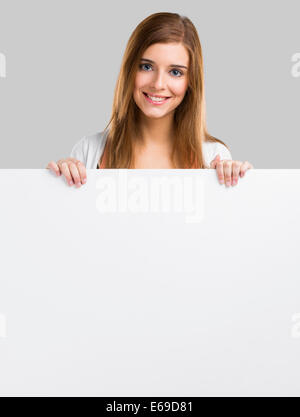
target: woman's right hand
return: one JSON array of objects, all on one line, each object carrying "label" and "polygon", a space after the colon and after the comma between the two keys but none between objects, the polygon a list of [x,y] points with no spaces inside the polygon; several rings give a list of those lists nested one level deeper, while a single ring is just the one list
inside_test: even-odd
[{"label": "woman's right hand", "polygon": [[54,161],[50,161],[46,168],[54,172],[57,176],[61,176],[61,173],[66,179],[67,183],[71,186],[75,184],[77,185],[75,186],[80,188],[81,184],[85,184],[87,180],[86,173],[86,169],[84,164],[80,161],[74,158],[68,158],[62,159],[56,162]]}]

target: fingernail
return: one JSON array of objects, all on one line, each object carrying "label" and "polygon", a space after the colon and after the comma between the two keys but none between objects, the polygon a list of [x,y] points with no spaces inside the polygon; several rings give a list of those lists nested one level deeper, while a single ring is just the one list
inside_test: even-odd
[{"label": "fingernail", "polygon": [[84,180],[81,182],[86,183],[86,179],[82,179]]},{"label": "fingernail", "polygon": [[224,180],[222,178],[220,181],[221,184],[224,184]]},{"label": "fingernail", "polygon": [[230,187],[229,186],[231,185],[230,181],[226,181],[226,186]]},{"label": "fingernail", "polygon": [[74,184],[73,181],[69,181],[69,185],[73,185]]}]

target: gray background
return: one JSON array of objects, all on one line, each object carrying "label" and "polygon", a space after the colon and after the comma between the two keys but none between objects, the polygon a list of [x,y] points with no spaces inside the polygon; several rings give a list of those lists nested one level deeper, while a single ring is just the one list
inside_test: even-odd
[{"label": "gray background", "polygon": [[82,136],[102,131],[108,122],[111,112],[114,89],[122,58],[129,36],[140,21],[150,14],[163,11],[176,12],[190,18],[197,28],[202,46],[204,58],[208,129],[210,133],[228,143],[233,159],[248,160],[257,168],[299,168],[299,133],[300,78],[292,75],[292,56],[300,50],[300,0],[276,1],[207,0],[203,1],[115,1],[106,3],[98,0],[6,1],[0,0],[0,52],[6,55],[6,78],[0,78],[0,168],[44,168],[50,160],[69,156],[72,147]]}]

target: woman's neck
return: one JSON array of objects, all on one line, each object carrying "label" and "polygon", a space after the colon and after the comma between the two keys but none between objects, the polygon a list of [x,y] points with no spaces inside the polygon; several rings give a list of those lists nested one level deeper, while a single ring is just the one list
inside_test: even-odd
[{"label": "woman's neck", "polygon": [[174,136],[173,115],[168,115],[167,117],[158,119],[151,119],[147,117],[143,117],[140,121],[139,136],[138,141],[140,146],[145,147],[158,146],[164,148],[171,148],[173,144]]}]

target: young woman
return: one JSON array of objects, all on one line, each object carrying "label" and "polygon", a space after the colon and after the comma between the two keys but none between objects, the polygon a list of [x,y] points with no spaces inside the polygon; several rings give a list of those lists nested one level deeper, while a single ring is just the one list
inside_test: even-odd
[{"label": "young woman", "polygon": [[229,150],[225,143],[208,134],[206,127],[203,60],[201,46],[197,31],[192,22],[187,18],[175,13],[154,13],[142,21],[133,32],[127,44],[115,90],[112,113],[109,123],[103,132],[84,137],[73,147],[70,157],[56,162],[52,161],[46,166],[58,176],[63,175],[71,187],[74,183],[79,187],[87,181],[86,168],[169,169],[173,168],[194,169],[216,169],[219,181],[227,186],[236,185],[239,177],[244,176],[246,171],[253,167],[249,162],[233,161]]}]

